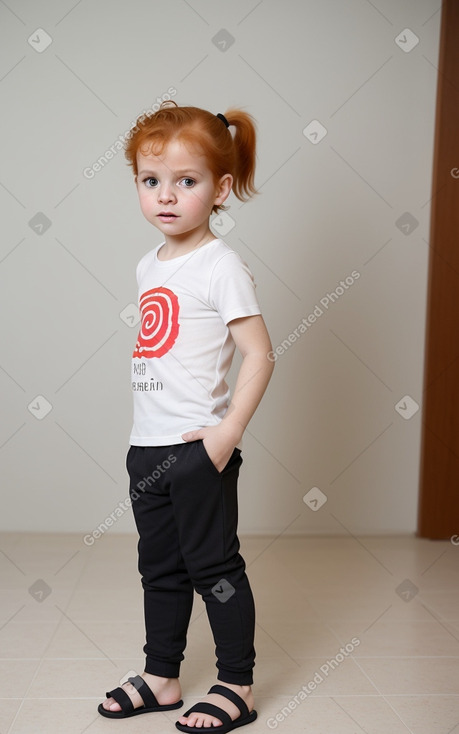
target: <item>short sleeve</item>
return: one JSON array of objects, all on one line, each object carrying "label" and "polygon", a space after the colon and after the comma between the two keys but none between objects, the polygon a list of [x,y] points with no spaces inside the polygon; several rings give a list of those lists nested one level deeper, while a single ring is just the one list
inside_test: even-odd
[{"label": "short sleeve", "polygon": [[222,256],[215,265],[211,276],[209,292],[209,302],[221,316],[222,320],[227,324],[234,319],[248,316],[261,314],[255,290],[255,284],[253,276],[248,266],[235,251],[230,251]]}]

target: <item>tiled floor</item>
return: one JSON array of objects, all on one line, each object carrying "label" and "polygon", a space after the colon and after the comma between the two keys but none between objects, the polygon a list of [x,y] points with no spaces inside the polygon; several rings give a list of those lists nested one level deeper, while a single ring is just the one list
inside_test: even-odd
[{"label": "tiled floor", "polygon": [[[283,537],[242,537],[242,546],[257,604],[257,659],[254,690],[259,719],[243,731],[325,734],[459,734],[459,545],[404,537]],[[117,686],[130,670],[142,672],[143,621],[141,588],[136,566],[136,536],[107,534],[88,547],[78,535],[5,534],[0,539],[1,604],[0,611],[0,734],[100,734],[109,732],[166,734],[175,731],[176,712],[145,715],[117,723],[103,718],[95,711],[106,690]],[[187,708],[212,685],[215,673],[213,645],[202,602],[197,597],[190,626],[187,653],[181,676],[184,704]]]}]

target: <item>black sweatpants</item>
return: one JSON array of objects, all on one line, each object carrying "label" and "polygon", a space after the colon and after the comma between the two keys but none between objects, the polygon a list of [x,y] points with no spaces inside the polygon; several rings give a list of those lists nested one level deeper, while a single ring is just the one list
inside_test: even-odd
[{"label": "black sweatpants", "polygon": [[160,676],[174,678],[179,676],[180,664],[184,657],[187,631],[193,603],[193,589],[203,596],[216,647],[218,677],[220,681],[240,685],[249,685],[253,682],[255,613],[252,593],[245,571],[245,562],[239,553],[237,493],[237,480],[242,460],[239,449],[235,449],[223,472],[218,472],[208,455],[202,440],[163,447],[130,447],[127,457],[127,467],[130,478],[130,498],[139,535],[139,569],[142,579],[146,634],[146,672]]}]

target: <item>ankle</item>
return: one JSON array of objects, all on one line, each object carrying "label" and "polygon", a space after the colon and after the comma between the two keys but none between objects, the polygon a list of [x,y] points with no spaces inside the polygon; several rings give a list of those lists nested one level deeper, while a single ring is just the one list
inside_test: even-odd
[{"label": "ankle", "polygon": [[252,689],[251,685],[246,685],[232,684],[219,681],[219,684],[224,686],[235,692],[239,696],[248,703],[253,703],[253,696]]},{"label": "ankle", "polygon": [[170,686],[176,686],[180,683],[178,678],[168,678],[145,672],[141,675],[143,676],[147,683],[149,681],[157,688],[164,688]]}]

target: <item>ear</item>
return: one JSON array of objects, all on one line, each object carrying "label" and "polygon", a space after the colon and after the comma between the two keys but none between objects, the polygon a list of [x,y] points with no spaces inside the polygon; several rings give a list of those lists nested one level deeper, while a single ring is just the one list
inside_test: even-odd
[{"label": "ear", "polygon": [[137,173],[134,177],[134,182],[136,186],[137,184],[138,178]]},{"label": "ear", "polygon": [[216,196],[214,201],[214,205],[220,206],[226,200],[230,193],[232,188],[233,182],[233,178],[231,174],[226,174],[221,177],[216,187]]}]

